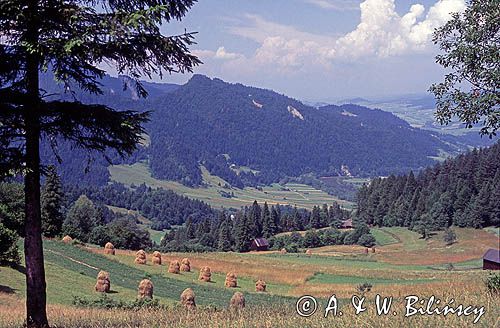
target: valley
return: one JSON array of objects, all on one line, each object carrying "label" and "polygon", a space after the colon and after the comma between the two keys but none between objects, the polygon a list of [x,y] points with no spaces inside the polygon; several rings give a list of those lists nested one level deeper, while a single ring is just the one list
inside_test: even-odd
[{"label": "valley", "polygon": [[[283,186],[275,183],[269,186],[259,187],[259,189],[253,187],[235,188],[231,187],[229,183],[218,177],[211,174],[202,165],[200,169],[202,173],[203,183],[201,187],[189,187],[175,181],[161,180],[153,178],[150,171],[145,163],[137,163],[132,165],[115,165],[108,168],[111,176],[111,180],[117,182],[122,183],[129,186],[133,184],[137,186],[143,183],[154,188],[161,188],[173,191],[181,195],[200,200],[210,204],[213,208],[239,209],[243,207],[252,205],[255,200],[260,203],[266,202],[270,205],[287,205],[310,209],[319,204],[330,204],[335,201],[345,208],[352,208],[353,203],[348,201],[342,200],[307,185],[288,183]],[[360,183],[355,179],[353,183]]]}]

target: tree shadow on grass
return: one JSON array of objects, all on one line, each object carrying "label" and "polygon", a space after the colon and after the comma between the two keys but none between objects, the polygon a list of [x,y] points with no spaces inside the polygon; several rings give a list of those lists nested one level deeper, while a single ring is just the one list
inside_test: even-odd
[{"label": "tree shadow on grass", "polygon": [[16,293],[16,289],[14,289],[8,286],[0,285],[0,293],[10,294],[14,294]]}]

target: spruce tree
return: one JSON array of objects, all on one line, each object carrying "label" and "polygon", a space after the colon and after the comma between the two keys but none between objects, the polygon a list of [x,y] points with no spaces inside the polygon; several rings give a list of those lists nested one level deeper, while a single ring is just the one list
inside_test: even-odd
[{"label": "spruce tree", "polygon": [[62,212],[64,195],[63,194],[60,179],[54,166],[49,166],[46,181],[41,194],[41,205],[42,231],[45,237],[54,237],[61,234],[62,226],[64,221],[64,217]]},{"label": "spruce tree", "polygon": [[249,250],[250,242],[251,239],[249,226],[247,224],[248,218],[246,213],[239,212],[236,217],[236,220],[234,228],[235,245],[235,249],[239,252],[245,252]]},{"label": "spruce tree", "polygon": [[217,250],[219,251],[226,252],[231,250],[231,223],[227,216],[223,213],[222,212],[219,218],[220,222],[220,223],[217,246]]},{"label": "spruce tree", "polygon": [[319,207],[315,206],[314,206],[310,215],[309,226],[310,228],[317,229],[321,228],[321,216]]},{"label": "spruce tree", "polygon": [[490,224],[497,227],[500,226],[500,169],[497,169],[493,180],[491,186],[492,191],[491,192],[489,208],[490,210]]},{"label": "spruce tree", "polygon": [[46,287],[42,240],[42,230],[40,188],[41,165],[40,156],[40,140],[43,135],[48,140],[65,139],[77,147],[100,152],[110,149],[116,150],[122,156],[133,153],[144,131],[141,125],[147,121],[148,113],[138,113],[131,111],[116,111],[105,105],[85,104],[81,102],[55,100],[45,97],[40,87],[40,70],[48,71],[74,96],[75,87],[96,94],[102,93],[99,80],[104,77],[105,72],[100,65],[107,62],[120,73],[132,77],[134,88],[140,96],[146,96],[147,92],[137,80],[143,75],[150,78],[154,75],[163,76],[167,73],[192,71],[193,67],[201,62],[189,52],[189,46],[194,44],[193,33],[184,33],[174,36],[163,36],[160,26],[174,20],[180,20],[194,4],[195,0],[136,0],[132,1],[98,0],[5,0],[0,3],[0,122],[0,176],[24,173],[25,195],[25,231],[24,246],[26,270],[26,327],[48,327],[46,309]]},{"label": "spruce tree", "polygon": [[276,230],[277,230],[275,225],[274,220],[269,209],[267,202],[265,202],[262,213],[262,223],[263,221],[262,236],[265,238],[269,238],[273,236],[276,232]]}]

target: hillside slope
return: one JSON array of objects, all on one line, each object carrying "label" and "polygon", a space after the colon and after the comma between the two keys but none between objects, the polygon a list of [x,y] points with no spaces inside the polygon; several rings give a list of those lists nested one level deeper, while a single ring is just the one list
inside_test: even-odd
[{"label": "hillside slope", "polygon": [[[340,175],[342,165],[346,166],[352,175],[361,176],[383,175],[421,168],[432,163],[431,157],[439,155],[440,151],[453,152],[456,148],[440,140],[438,135],[413,128],[406,122],[389,113],[355,105],[327,106],[318,109],[304,105],[298,101],[271,91],[227,83],[196,74],[187,84],[153,102],[154,112],[150,132],[151,139],[150,162],[153,174],[158,178],[180,180],[189,184],[199,184],[202,177],[197,163],[203,162],[209,170],[234,184],[246,184],[254,180],[267,183],[286,176],[297,176],[311,172],[320,175],[333,176]],[[259,173],[244,172],[238,175],[228,168],[233,165],[251,167]]]}]

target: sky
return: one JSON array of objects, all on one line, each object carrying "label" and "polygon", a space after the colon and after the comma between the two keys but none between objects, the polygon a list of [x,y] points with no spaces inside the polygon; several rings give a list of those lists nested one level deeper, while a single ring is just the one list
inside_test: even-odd
[{"label": "sky", "polygon": [[[464,11],[466,0],[225,0],[199,0],[182,21],[162,25],[162,31],[166,36],[185,31],[196,31],[196,44],[190,48],[204,63],[193,72],[222,79],[226,81],[270,89],[298,99],[310,101],[331,101],[356,97],[372,98],[408,94],[425,94],[432,83],[441,81],[444,72],[434,61],[439,51],[432,41],[432,31],[450,19],[450,13]],[[192,74],[175,74],[164,78],[164,82],[185,83]]]}]

